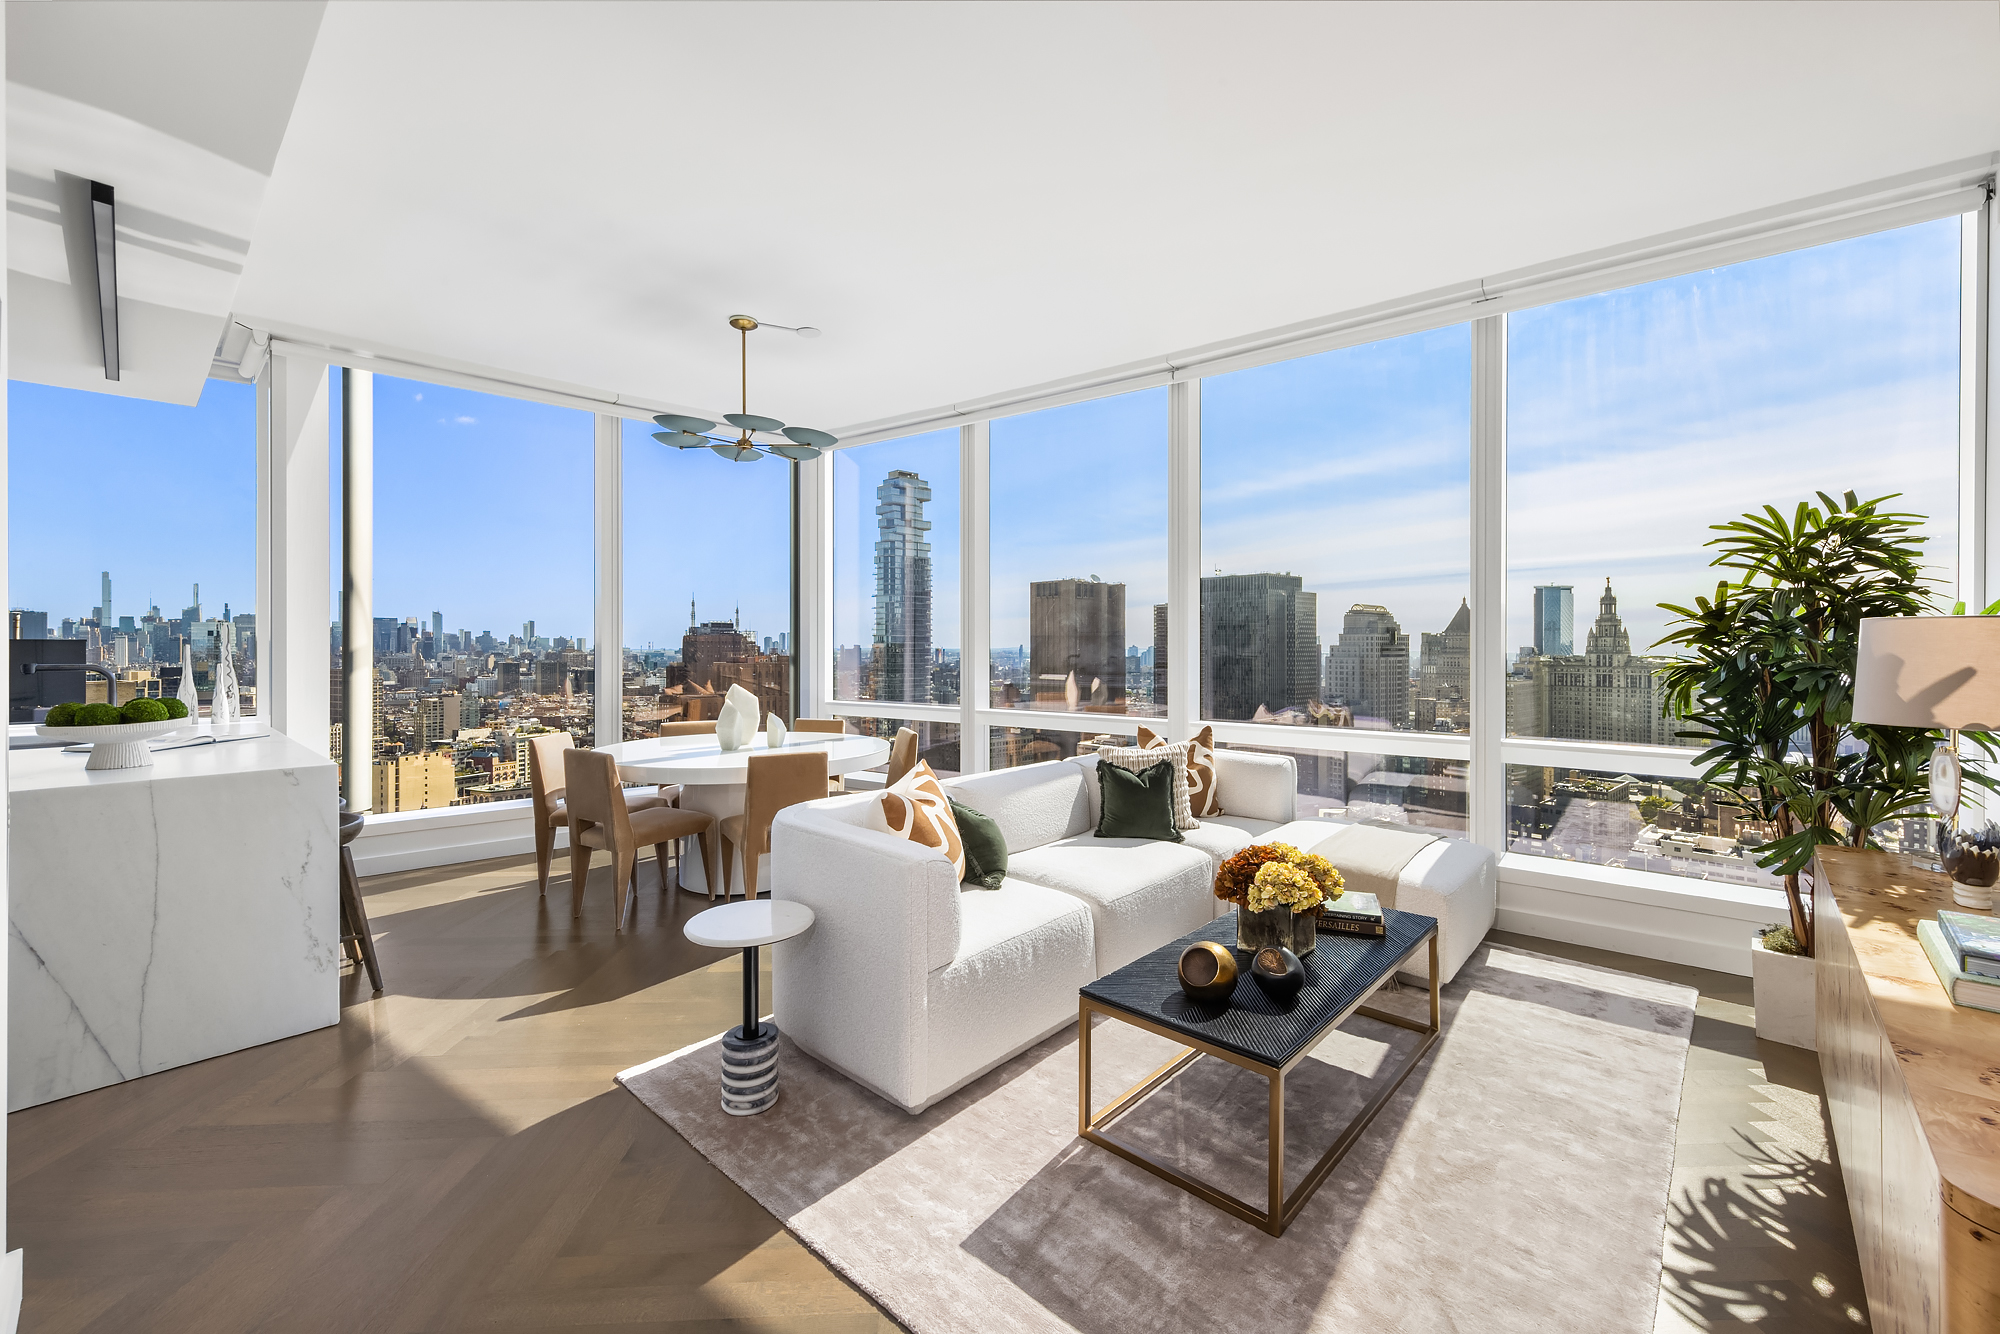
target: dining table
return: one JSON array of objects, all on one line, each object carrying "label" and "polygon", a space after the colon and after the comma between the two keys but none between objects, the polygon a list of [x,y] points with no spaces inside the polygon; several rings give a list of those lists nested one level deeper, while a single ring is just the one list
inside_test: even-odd
[{"label": "dining table", "polygon": [[[743,813],[750,758],[781,751],[819,750],[826,754],[829,778],[882,766],[891,754],[888,739],[856,734],[789,732],[774,749],[766,732],[759,732],[741,749],[724,752],[713,734],[648,738],[613,743],[596,749],[613,756],[621,781],[634,784],[680,784],[680,808],[713,814],[718,825],[725,817]],[[687,860],[692,859],[699,889],[679,880],[681,891],[727,898],[719,868],[707,865],[700,839],[689,839]],[[739,896],[745,883],[740,848],[733,859],[731,888]],[[760,875],[759,885],[769,886],[769,878]]]}]

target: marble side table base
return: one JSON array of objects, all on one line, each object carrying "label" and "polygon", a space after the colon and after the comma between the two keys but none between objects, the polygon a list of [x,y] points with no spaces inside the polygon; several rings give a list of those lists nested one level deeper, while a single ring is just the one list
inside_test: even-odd
[{"label": "marble side table base", "polygon": [[721,1109],[733,1116],[758,1115],[778,1101],[778,1030],[774,1024],[759,1022],[758,985],[759,947],[803,935],[814,923],[811,909],[800,903],[763,899],[717,906],[696,915],[685,924],[684,934],[693,943],[710,947],[741,949],[743,962],[743,1022],[722,1036]]},{"label": "marble side table base", "polygon": [[763,1023],[753,1036],[746,1038],[741,1028],[731,1030],[722,1038],[722,1110],[733,1116],[751,1116],[767,1110],[778,1101],[778,1031],[775,1024]]}]

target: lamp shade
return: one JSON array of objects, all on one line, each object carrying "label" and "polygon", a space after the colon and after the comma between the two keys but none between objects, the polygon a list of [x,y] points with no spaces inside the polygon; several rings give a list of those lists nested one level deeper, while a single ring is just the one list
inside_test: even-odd
[{"label": "lamp shade", "polygon": [[1919,616],[1862,619],[1854,684],[1852,721],[1869,725],[1985,731],[2000,730],[2000,616]]}]

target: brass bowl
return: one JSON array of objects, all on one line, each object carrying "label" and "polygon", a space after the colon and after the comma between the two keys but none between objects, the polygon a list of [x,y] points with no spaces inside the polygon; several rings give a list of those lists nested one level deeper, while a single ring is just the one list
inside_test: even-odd
[{"label": "brass bowl", "polygon": [[1238,970],[1233,952],[1225,946],[1214,942],[1202,941],[1189,946],[1180,957],[1177,968],[1181,988],[1188,997],[1198,1001],[1211,1002],[1225,999],[1231,995],[1236,985]]}]

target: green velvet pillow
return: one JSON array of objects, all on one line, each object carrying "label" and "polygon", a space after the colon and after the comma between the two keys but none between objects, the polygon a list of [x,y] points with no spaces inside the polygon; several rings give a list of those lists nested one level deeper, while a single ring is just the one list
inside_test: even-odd
[{"label": "green velvet pillow", "polygon": [[965,885],[991,890],[1000,889],[1007,870],[1007,849],[1001,830],[994,819],[947,797],[950,808],[956,821],[966,862]]},{"label": "green velvet pillow", "polygon": [[1103,838],[1129,838],[1181,842],[1183,838],[1174,821],[1174,766],[1171,760],[1166,759],[1136,772],[1105,763],[1097,764],[1101,795],[1101,815],[1095,836]]}]

